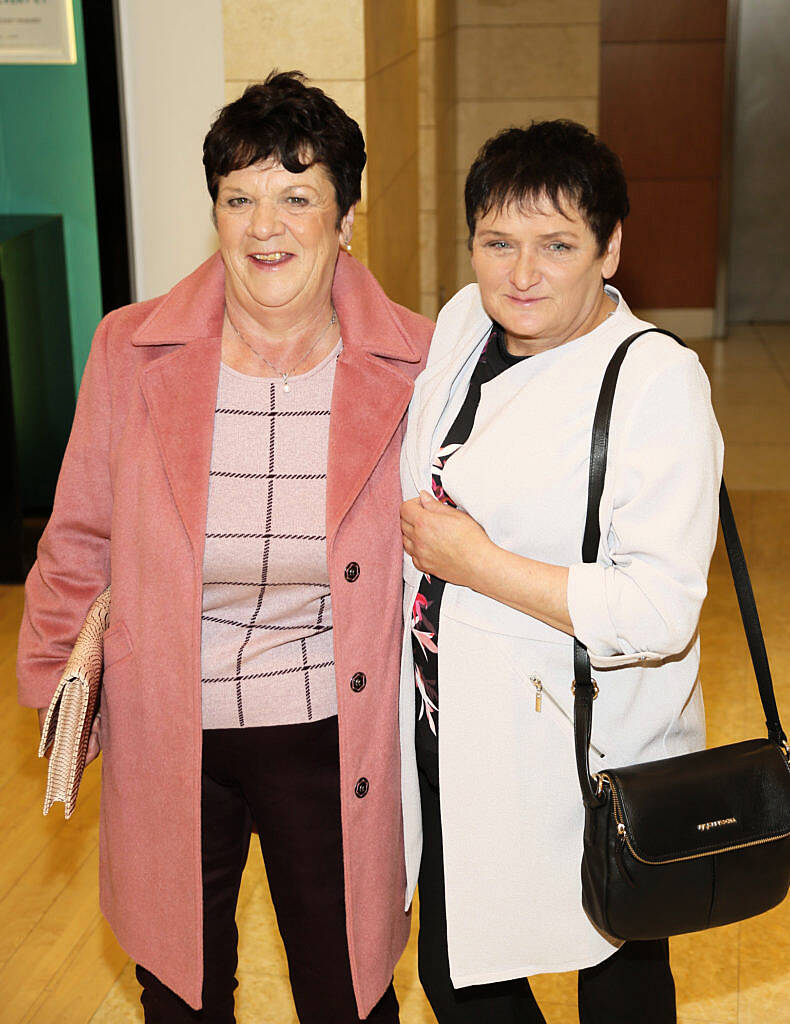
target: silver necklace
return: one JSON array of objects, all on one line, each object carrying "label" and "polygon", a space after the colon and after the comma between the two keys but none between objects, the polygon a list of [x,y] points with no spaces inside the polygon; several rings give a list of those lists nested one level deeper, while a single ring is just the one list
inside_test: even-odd
[{"label": "silver necklace", "polygon": [[314,350],[329,330],[337,321],[337,316],[334,307],[332,307],[332,314],[329,322],[310,347],[292,368],[284,371],[272,363],[251,345],[236,326],[230,316],[229,312],[226,306],[225,315],[231,327],[239,339],[250,351],[255,356],[281,377],[283,391],[287,393],[291,390],[289,378],[302,364]]}]

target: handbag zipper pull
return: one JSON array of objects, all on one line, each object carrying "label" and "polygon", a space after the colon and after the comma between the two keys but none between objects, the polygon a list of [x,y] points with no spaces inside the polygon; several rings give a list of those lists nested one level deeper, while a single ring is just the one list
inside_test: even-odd
[{"label": "handbag zipper pull", "polygon": [[632,888],[636,888],[636,884],[627,869],[623,855],[626,844],[626,832],[625,825],[621,822],[617,822],[617,831],[618,837],[615,846],[615,861],[619,872],[623,880]]},{"label": "handbag zipper pull", "polygon": [[535,687],[536,692],[535,699],[535,711],[539,713],[542,707],[542,698],[543,684],[539,677],[535,675],[530,675],[530,681]]}]

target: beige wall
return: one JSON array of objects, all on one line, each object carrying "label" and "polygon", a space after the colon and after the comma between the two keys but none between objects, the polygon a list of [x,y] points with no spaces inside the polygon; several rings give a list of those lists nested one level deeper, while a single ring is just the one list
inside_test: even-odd
[{"label": "beige wall", "polygon": [[[201,161],[202,141],[216,109],[223,102],[222,11],[220,0],[174,0],[165,4],[116,4],[124,147],[132,300],[139,301],[163,294],[215,250],[216,240]],[[178,239],[178,245],[162,245],[163,238]],[[193,73],[196,63],[202,70],[198,79]]]},{"label": "beige wall", "polygon": [[417,201],[417,39],[416,0],[291,0],[285,16],[282,5],[271,0],[223,0],[226,101],[236,98],[250,82],[262,80],[272,68],[301,70],[357,120],[366,138],[368,161],[354,227],[353,254],[369,265],[391,297],[416,309],[419,304],[419,259]]},{"label": "beige wall", "polygon": [[455,0],[418,0],[419,114],[419,162],[420,184],[419,198],[420,280],[420,311],[434,318],[440,307],[455,291],[455,162],[456,140],[455,51]]},{"label": "beige wall", "polygon": [[456,54],[457,130],[455,195],[457,216],[455,231],[458,287],[473,279],[469,264],[462,196],[465,176],[481,144],[495,132],[513,125],[521,126],[535,120],[563,117],[579,121],[595,131],[597,127],[600,33],[600,0],[456,0],[457,40]]},{"label": "beige wall", "polygon": [[369,266],[392,298],[414,309],[419,309],[420,273],[420,254],[418,216],[418,143],[417,120],[418,77],[417,54],[417,0],[365,0],[365,71],[366,138],[369,158],[367,206]]}]

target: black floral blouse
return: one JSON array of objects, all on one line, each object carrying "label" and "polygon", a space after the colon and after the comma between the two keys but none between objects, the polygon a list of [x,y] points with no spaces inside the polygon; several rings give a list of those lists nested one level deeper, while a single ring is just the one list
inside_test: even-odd
[{"label": "black floral blouse", "polygon": [[[411,629],[417,703],[416,741],[418,753],[438,757],[438,731],[439,709],[438,680],[438,639],[440,612],[445,580],[424,573],[412,609]],[[432,492],[437,499],[452,507],[457,507],[451,496],[445,492],[442,481],[442,472],[448,460],[464,444],[471,434],[480,400],[481,386],[525,358],[511,355],[507,350],[503,330],[498,324],[494,324],[471,377],[466,398],[434,459],[432,469]]]}]

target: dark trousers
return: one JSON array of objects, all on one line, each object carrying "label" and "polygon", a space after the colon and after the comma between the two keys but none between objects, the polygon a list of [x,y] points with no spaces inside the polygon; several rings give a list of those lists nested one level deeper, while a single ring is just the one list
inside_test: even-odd
[{"label": "dark trousers", "polygon": [[[204,971],[203,1010],[195,1011],[141,965],[137,970],[146,1024],[234,1024],[234,997],[238,934],[235,919],[237,899],[253,826],[258,832],[271,894],[287,956],[293,998],[301,1024],[359,1024],[352,984],[346,932],[340,805],[337,718],[312,723],[260,728],[208,730],[203,733],[202,832]],[[392,984],[367,1019],[372,1024],[396,1024],[400,1018]]]},{"label": "dark trousers", "polygon": [[[423,851],[419,877],[420,925],[418,953],[420,980],[439,1024],[546,1024],[526,979],[454,989],[449,970],[438,774],[430,759],[421,754],[419,771],[423,829]],[[578,971],[579,1024],[676,1024],[674,984],[669,965],[668,942],[661,940],[653,942],[628,942],[601,964]]]}]

